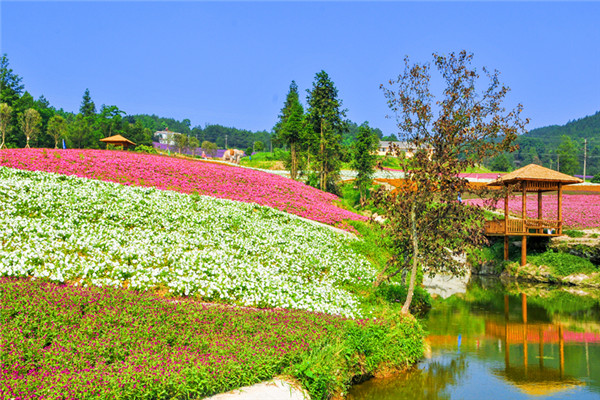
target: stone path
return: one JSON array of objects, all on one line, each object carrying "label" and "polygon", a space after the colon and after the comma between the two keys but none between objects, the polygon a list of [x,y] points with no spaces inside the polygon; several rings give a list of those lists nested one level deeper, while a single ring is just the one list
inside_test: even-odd
[{"label": "stone path", "polygon": [[310,400],[310,396],[302,390],[297,388],[288,382],[278,378],[272,380],[245,387],[228,392],[215,395],[204,399],[207,400]]}]

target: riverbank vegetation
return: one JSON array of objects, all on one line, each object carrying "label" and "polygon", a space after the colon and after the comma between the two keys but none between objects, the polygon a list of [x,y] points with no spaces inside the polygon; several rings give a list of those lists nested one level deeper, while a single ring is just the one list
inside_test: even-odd
[{"label": "riverbank vegetation", "polygon": [[[150,181],[116,183],[52,173],[0,167],[0,189],[3,245],[0,256],[0,275],[7,276],[0,283],[2,329],[10,344],[1,361],[7,371],[0,385],[5,393],[47,397],[67,393],[77,398],[206,396],[283,374],[297,379],[315,399],[328,399],[335,393],[343,393],[354,379],[364,379],[383,370],[398,371],[422,356],[422,331],[415,319],[399,317],[399,308],[407,294],[399,278],[372,288],[380,267],[387,260],[371,246],[381,236],[361,219],[347,222],[364,240],[265,206],[223,199],[136,186]],[[114,154],[174,162],[171,158],[120,152],[94,152],[50,151],[31,149],[16,167],[51,170],[52,162],[98,178],[120,180],[110,174]],[[420,290],[413,311],[426,310],[430,296]],[[115,159],[115,164],[127,169],[121,179],[132,179],[133,168]],[[178,186],[172,178],[158,187],[190,189],[188,183]],[[16,150],[3,150],[4,162],[15,157]]]},{"label": "riverbank vegetation", "polygon": [[308,391],[313,399],[328,399],[335,393],[343,393],[356,377],[370,376],[380,369],[400,370],[422,357],[422,331],[415,319],[355,320],[329,315],[279,309],[258,309],[211,305],[188,299],[166,299],[138,291],[107,287],[79,287],[34,279],[0,278],[0,317],[3,342],[0,392],[6,398],[76,398],[80,399],[183,398],[200,398],[266,380],[276,375],[285,375],[297,379]]}]

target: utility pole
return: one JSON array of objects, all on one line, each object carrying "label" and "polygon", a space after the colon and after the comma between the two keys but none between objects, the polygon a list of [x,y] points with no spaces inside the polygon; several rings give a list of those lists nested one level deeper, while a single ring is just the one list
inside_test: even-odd
[{"label": "utility pole", "polygon": [[228,137],[228,135],[225,135],[225,149],[228,149],[227,141]]},{"label": "utility pole", "polygon": [[560,171],[560,154],[557,154],[557,171],[561,172]]},{"label": "utility pole", "polygon": [[583,173],[583,179],[585,183],[586,177],[586,167],[587,149],[587,139],[588,138],[584,139],[584,156]]}]

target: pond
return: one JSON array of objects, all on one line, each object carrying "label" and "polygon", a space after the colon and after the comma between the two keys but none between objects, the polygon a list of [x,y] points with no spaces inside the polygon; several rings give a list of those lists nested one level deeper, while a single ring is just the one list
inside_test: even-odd
[{"label": "pond", "polygon": [[445,399],[538,399],[550,397],[554,399],[600,399],[600,291],[576,289],[572,287],[557,287],[512,283],[504,284],[497,279],[470,281],[466,293],[454,295],[446,299],[435,299],[432,310],[424,318],[424,325],[429,333],[427,342],[431,350],[427,352],[425,359],[407,373],[392,378],[374,379],[353,387],[348,397],[352,400]]}]

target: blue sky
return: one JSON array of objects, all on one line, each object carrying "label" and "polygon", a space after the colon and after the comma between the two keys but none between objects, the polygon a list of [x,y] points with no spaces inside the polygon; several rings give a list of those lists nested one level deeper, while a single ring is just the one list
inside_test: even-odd
[{"label": "blue sky", "polygon": [[366,120],[386,133],[395,133],[394,121],[386,118],[388,110],[379,85],[398,75],[403,69],[403,58],[407,55],[414,61],[429,61],[433,52],[445,53],[465,49],[475,54],[475,65],[500,70],[503,82],[512,88],[506,104],[511,108],[519,101],[525,106],[524,116],[531,118],[529,128],[562,123],[600,111],[600,2],[567,3],[563,2],[207,2],[90,2],[82,1],[30,2],[1,0],[1,53],[7,53],[12,69],[22,77],[27,90],[36,98],[43,94],[55,106],[70,111],[78,110],[84,90],[88,87],[96,104],[116,105],[130,114],[145,113],[180,119],[189,118],[193,126],[214,123],[254,130],[271,129],[275,123],[291,81],[295,79],[302,92],[311,87],[315,73],[324,69],[335,83],[351,120],[359,123]]}]

